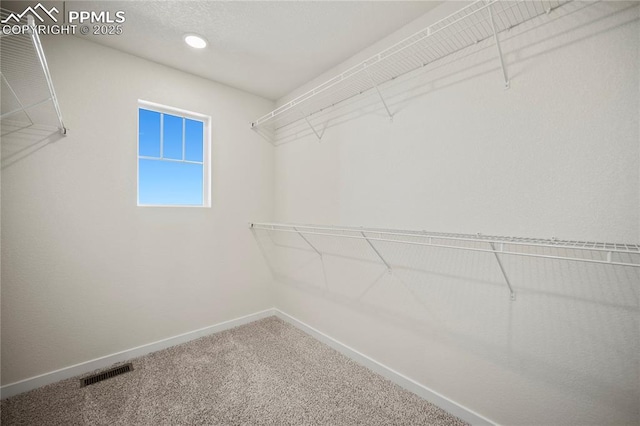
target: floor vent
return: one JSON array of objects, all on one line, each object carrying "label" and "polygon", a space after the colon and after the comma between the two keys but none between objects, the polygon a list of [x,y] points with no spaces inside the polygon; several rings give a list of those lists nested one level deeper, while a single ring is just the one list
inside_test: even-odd
[{"label": "floor vent", "polygon": [[111,378],[128,372],[133,371],[133,367],[131,363],[129,363],[102,372],[85,378],[81,379],[81,387],[83,387],[94,384],[101,381],[106,380]]}]

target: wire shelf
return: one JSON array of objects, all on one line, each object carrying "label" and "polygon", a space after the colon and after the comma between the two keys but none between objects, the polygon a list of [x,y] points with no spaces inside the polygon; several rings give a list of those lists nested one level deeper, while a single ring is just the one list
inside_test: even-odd
[{"label": "wire shelf", "polygon": [[[378,87],[380,85],[487,39],[494,38],[499,49],[497,34],[548,12],[571,0],[516,0],[512,1],[492,0],[478,0],[473,3],[352,67],[256,120],[252,125],[255,130],[262,129],[273,132],[359,94]],[[503,64],[503,70],[507,87],[508,81]]]},{"label": "wire shelf", "polygon": [[295,233],[305,236],[317,236],[356,239],[372,242],[386,242],[411,245],[492,253],[498,255],[507,255],[522,256],[632,267],[640,267],[640,244],[631,244],[530,238],[447,233],[369,228],[342,227],[272,223],[250,223],[252,229],[274,232],[286,232]]},{"label": "wire shelf", "polygon": [[[0,41],[0,76],[2,91],[1,111],[0,116],[3,126],[11,129],[18,128],[49,126],[58,128],[63,135],[67,133],[43,49],[36,31],[15,34],[2,34]],[[11,25],[32,27],[35,25],[32,16],[25,16],[20,21]],[[3,21],[9,17],[12,11],[2,8],[0,12],[0,16]]]}]

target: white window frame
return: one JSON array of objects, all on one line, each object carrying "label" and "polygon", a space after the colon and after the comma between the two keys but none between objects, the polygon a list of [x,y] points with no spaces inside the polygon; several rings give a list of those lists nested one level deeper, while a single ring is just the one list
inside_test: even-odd
[{"label": "white window frame", "polygon": [[[138,103],[136,111],[137,133],[136,137],[137,141],[136,163],[137,175],[137,184],[136,188],[137,202],[137,207],[166,207],[211,208],[211,117],[203,114],[182,109],[168,106],[153,102],[138,99]],[[139,112],[140,108],[160,113],[163,113],[203,122],[203,205],[157,204],[141,204],[139,197],[139,168],[140,160],[147,157],[140,157],[139,124]],[[167,161],[190,162],[185,160],[160,159],[156,161]],[[183,139],[183,158],[184,156],[184,145],[185,141]],[[161,141],[162,136],[164,129],[161,128]]]}]

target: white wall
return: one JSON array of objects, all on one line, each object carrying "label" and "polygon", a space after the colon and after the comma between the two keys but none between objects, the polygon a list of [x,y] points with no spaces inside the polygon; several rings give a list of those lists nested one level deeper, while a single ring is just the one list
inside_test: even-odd
[{"label": "white wall", "polygon": [[[246,224],[254,217],[271,217],[273,210],[273,149],[249,128],[251,120],[274,108],[270,101],[74,37],[54,36],[42,40],[70,136],[51,143],[27,141],[23,151],[10,143],[11,155],[2,157],[2,383],[6,384],[272,307],[267,285],[271,278]],[[212,208],[136,208],[137,102],[139,98],[212,116]]]},{"label": "white wall", "polygon": [[[383,90],[395,115],[392,124],[372,92],[312,119],[319,130],[326,126],[321,143],[301,124],[281,132],[284,143],[275,148],[275,217],[277,221],[538,237],[636,243],[640,241],[639,25],[637,3],[605,2],[596,3],[572,2],[543,19],[535,20],[503,35],[503,49],[512,87],[504,91],[494,45],[483,42],[468,54],[414,74]],[[504,267],[517,293],[517,301],[510,302],[503,278],[492,255],[378,245],[395,270],[389,276],[364,242],[335,243],[316,237],[313,244],[327,253],[323,261],[295,235],[260,236],[260,240],[278,277],[276,307],[500,424],[637,424],[640,420],[639,269],[505,256]],[[449,3],[421,19],[428,23],[444,15]]]}]

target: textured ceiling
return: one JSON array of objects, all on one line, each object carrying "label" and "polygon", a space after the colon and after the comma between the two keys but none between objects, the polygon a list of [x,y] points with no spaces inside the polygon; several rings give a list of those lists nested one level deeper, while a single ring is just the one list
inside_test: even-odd
[{"label": "textured ceiling", "polygon": [[[126,17],[122,35],[81,35],[89,40],[263,96],[270,99],[278,99],[370,45],[415,19],[441,2],[425,1],[334,1],[294,2],[266,1],[262,2],[162,1],[128,2],[112,1],[67,2],[66,9],[125,11]],[[183,35],[190,32],[201,34],[208,40],[209,46],[203,50],[195,50],[185,45],[182,39]]]}]

